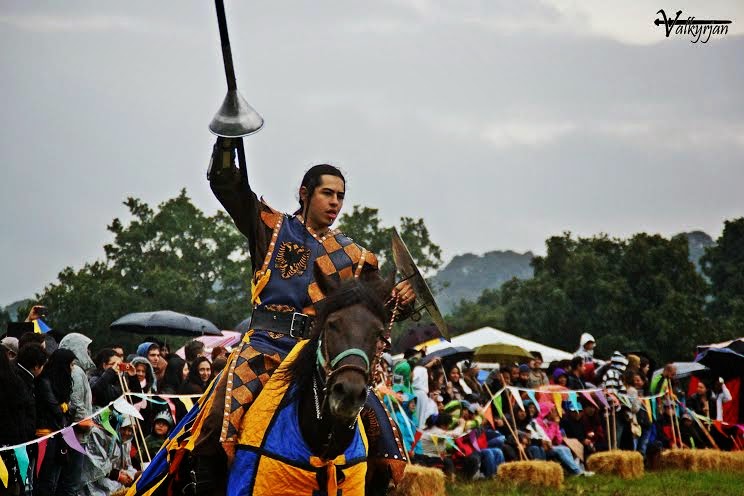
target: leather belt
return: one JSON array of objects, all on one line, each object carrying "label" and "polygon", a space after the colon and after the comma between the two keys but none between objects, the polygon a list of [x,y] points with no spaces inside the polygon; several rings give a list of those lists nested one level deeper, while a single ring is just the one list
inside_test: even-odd
[{"label": "leather belt", "polygon": [[268,331],[283,334],[298,339],[308,339],[310,335],[312,323],[312,317],[302,313],[296,312],[281,312],[269,311],[264,309],[256,308],[252,314],[249,329],[255,329]]}]

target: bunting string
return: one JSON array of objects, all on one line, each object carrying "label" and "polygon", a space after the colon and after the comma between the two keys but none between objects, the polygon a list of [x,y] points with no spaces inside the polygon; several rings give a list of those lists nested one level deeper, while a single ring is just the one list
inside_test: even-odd
[{"label": "bunting string", "polygon": [[[90,415],[78,421],[74,422],[62,429],[20,444],[0,447],[0,452],[14,450],[18,448],[34,445],[60,434],[66,436],[65,431],[70,431],[79,424],[87,422],[100,415],[105,411],[113,407],[122,414],[134,414],[127,407],[134,409],[137,415],[141,417],[138,411],[123,399],[127,396],[133,396],[157,404],[164,404],[166,403],[155,399],[156,397],[167,398],[186,399],[190,401],[201,396],[200,394],[184,395],[165,395],[150,393],[124,393],[120,397],[94,412]],[[66,442],[68,437],[65,437]]]}]

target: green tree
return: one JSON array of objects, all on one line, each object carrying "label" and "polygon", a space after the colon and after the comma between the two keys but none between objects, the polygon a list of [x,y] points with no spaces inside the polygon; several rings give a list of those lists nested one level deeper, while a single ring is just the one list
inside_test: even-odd
[{"label": "green tree", "polygon": [[724,222],[724,231],[714,246],[709,247],[700,261],[703,271],[710,280],[712,297],[706,309],[717,331],[716,338],[721,339],[737,337],[741,335],[744,328],[744,217]]},{"label": "green tree", "polygon": [[2,333],[6,332],[7,326],[7,324],[10,320],[10,316],[8,312],[3,308],[0,308],[0,333]]},{"label": "green tree", "polygon": [[[237,230],[228,216],[222,211],[208,217],[193,204],[183,189],[179,195],[153,208],[140,199],[128,198],[124,203],[131,217],[126,223],[116,217],[107,228],[114,240],[104,246],[105,259],[87,263],[81,269],[65,268],[59,273],[57,281],[46,286],[34,301],[49,307],[49,322],[53,327],[67,331],[83,332],[93,338],[97,347],[118,342],[135,344],[142,337],[129,337],[109,331],[109,324],[126,313],[167,309],[207,318],[223,329],[231,329],[250,314],[250,289],[251,267],[246,240]],[[341,228],[362,245],[378,253],[383,264],[390,266],[390,228],[381,226],[376,209],[355,206],[351,215],[341,217]],[[411,250],[414,258],[424,270],[434,270],[441,262],[441,249],[431,242],[424,221],[403,217],[401,221],[401,235]]]},{"label": "green tree", "polygon": [[[339,229],[358,243],[376,254],[380,263],[380,268],[385,274],[393,270],[393,264],[391,243],[392,227],[383,226],[379,217],[378,209],[355,205],[350,213],[343,213],[339,221]],[[398,231],[402,239],[406,244],[415,262],[424,275],[428,275],[439,267],[442,262],[442,255],[440,247],[431,241],[428,230],[422,218],[416,219],[408,217],[401,217]]]},{"label": "green tree", "polygon": [[[379,217],[379,209],[355,205],[350,213],[343,213],[339,220],[339,229],[362,246],[374,252],[377,256],[381,272],[386,275],[394,271],[391,240],[393,228],[383,225]],[[422,218],[416,219],[408,217],[401,217],[398,232],[411,253],[412,257],[424,276],[430,275],[442,264],[441,251],[439,246],[432,242],[428,230]],[[393,328],[391,334],[394,343],[403,331],[411,322],[397,322]],[[421,325],[428,320],[427,315],[423,312]]]},{"label": "green tree", "polygon": [[505,327],[511,331],[563,349],[574,350],[582,332],[591,332],[598,339],[598,353],[606,355],[613,350],[643,350],[661,360],[689,357],[696,343],[708,335],[709,327],[703,312],[706,289],[705,282],[689,260],[687,241],[682,235],[668,240],[658,235],[638,234],[626,241],[601,236],[573,239],[569,233],[547,239],[547,255],[533,259],[535,277],[529,280],[512,280],[501,287]]},{"label": "green tree", "polygon": [[645,345],[646,349],[658,352],[658,356],[665,358],[691,359],[696,345],[710,335],[710,325],[703,312],[708,285],[696,270],[694,263],[689,260],[689,247],[687,238],[681,234],[668,240],[658,235],[650,235],[641,233],[631,238],[626,245],[621,266],[621,274],[627,286],[630,296],[622,313],[624,324],[623,333],[635,342]]},{"label": "green tree", "polygon": [[501,293],[499,289],[487,289],[474,301],[462,300],[455,306],[447,317],[447,322],[454,328],[458,334],[471,331],[482,327],[489,326],[497,328],[504,328],[504,308],[501,302]]},{"label": "green tree", "polygon": [[83,332],[96,340],[98,346],[126,339],[119,334],[111,334],[108,328],[112,321],[130,312],[167,309],[207,318],[223,329],[230,329],[250,313],[249,299],[251,267],[245,241],[228,216],[222,211],[208,217],[192,204],[183,189],[178,196],[162,203],[155,210],[139,199],[129,198],[124,202],[132,218],[127,224],[117,218],[106,228],[113,234],[114,240],[104,246],[105,259],[85,264],[79,271],[68,267],[59,272],[58,281],[47,286],[36,299],[50,308],[49,320],[54,327],[69,331]]}]

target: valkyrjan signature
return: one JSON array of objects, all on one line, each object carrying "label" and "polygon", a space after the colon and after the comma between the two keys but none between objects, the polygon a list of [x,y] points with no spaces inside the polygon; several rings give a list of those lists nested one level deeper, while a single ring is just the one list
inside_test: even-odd
[{"label": "valkyrjan signature", "polygon": [[673,31],[675,35],[684,35],[692,37],[691,43],[706,43],[710,40],[711,36],[723,36],[728,34],[729,25],[733,22],[730,20],[697,20],[695,17],[691,16],[686,19],[679,19],[682,14],[682,10],[677,11],[675,19],[667,18],[665,11],[662,9],[656,13],[661,15],[662,19],[656,19],[653,23],[657,26],[664,25],[667,39]]}]

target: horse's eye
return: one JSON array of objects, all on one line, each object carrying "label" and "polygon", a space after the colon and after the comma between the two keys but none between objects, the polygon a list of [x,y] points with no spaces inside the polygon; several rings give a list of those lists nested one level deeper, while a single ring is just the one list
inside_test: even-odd
[{"label": "horse's eye", "polygon": [[328,330],[335,332],[339,331],[338,330],[338,327],[336,323],[337,322],[331,321],[329,322],[328,323]]}]

